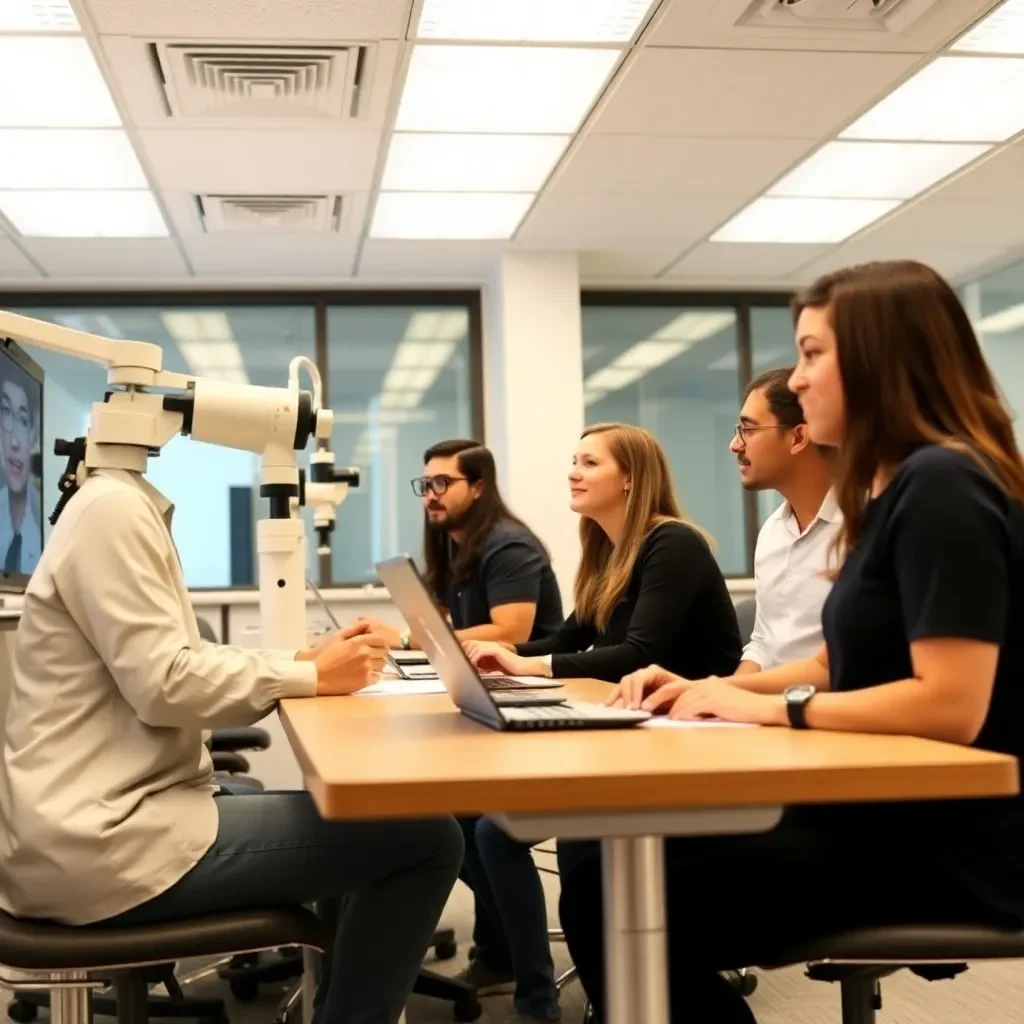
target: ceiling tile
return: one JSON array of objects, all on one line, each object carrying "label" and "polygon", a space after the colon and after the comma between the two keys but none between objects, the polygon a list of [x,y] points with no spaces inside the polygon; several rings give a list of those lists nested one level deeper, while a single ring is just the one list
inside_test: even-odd
[{"label": "ceiling tile", "polygon": [[736,24],[754,5],[748,0],[679,0],[668,5],[648,41],[655,46],[690,46],[798,50],[864,50],[927,53],[942,45],[992,7],[994,0],[962,0],[937,4],[903,30],[858,30],[848,21],[840,28],[812,28],[798,15],[792,15],[790,25],[784,22],[781,9],[775,13],[772,22],[751,20],[749,24]]},{"label": "ceiling tile", "polygon": [[26,257],[13,242],[8,239],[0,238],[0,277],[9,278],[41,278],[42,276],[35,266]]},{"label": "ceiling tile", "polygon": [[643,136],[590,134],[577,145],[555,179],[556,188],[590,193],[656,193],[690,195],[700,194],[737,196],[757,194],[782,175],[818,144],[815,140],[769,139],[687,138],[676,136]]},{"label": "ceiling tile", "polygon": [[789,281],[794,284],[807,284],[819,276],[845,267],[876,260],[905,259],[916,259],[931,266],[948,278],[958,283],[970,280],[973,274],[1002,259],[1010,251],[1003,247],[991,246],[957,246],[946,244],[915,243],[900,244],[878,243],[867,237],[840,247],[821,260],[809,264],[792,274]]},{"label": "ceiling tile", "polygon": [[168,129],[143,131],[139,133],[155,178],[161,188],[206,193],[251,194],[304,194],[308,193],[366,191],[371,188],[380,140],[379,133],[346,133],[322,130],[292,131],[241,131]]},{"label": "ceiling tile", "polygon": [[119,34],[146,37],[178,37],[192,41],[199,39],[290,40],[351,40],[394,39],[404,37],[407,0],[280,0],[217,0],[214,4],[200,0],[85,0],[84,4],[97,31],[103,34]]},{"label": "ceiling tile", "polygon": [[352,239],[335,236],[282,234],[266,234],[198,235],[185,240],[189,259],[198,275],[235,277],[251,275],[261,278],[351,278],[355,249]]},{"label": "ceiling tile", "polygon": [[640,52],[596,116],[592,130],[604,134],[703,136],[737,138],[819,138],[836,132],[889,89],[918,62],[916,55],[755,51],[647,49]]},{"label": "ceiling tile", "polygon": [[1007,202],[968,200],[947,200],[940,192],[896,212],[865,235],[876,244],[898,247],[905,244],[928,243],[939,246],[972,247],[1010,247],[1024,244],[1024,219],[1020,205]]},{"label": "ceiling tile", "polygon": [[426,277],[470,279],[484,281],[505,247],[503,242],[488,243],[451,241],[425,242],[398,240],[368,239],[364,244],[358,270],[358,277]]},{"label": "ceiling tile", "polygon": [[51,276],[72,278],[135,277],[153,278],[164,277],[187,277],[188,268],[176,243],[168,239],[69,239],[42,238],[24,240],[25,247]]},{"label": "ceiling tile", "polygon": [[760,280],[769,279],[783,280],[794,271],[811,261],[825,256],[830,251],[830,246],[795,244],[736,244],[707,242],[699,245],[671,267],[664,275],[665,279],[685,278],[692,280],[713,280],[724,283],[752,278]]},{"label": "ceiling tile", "polygon": [[721,224],[745,203],[744,197],[683,197],[657,194],[637,195],[622,194],[592,195],[557,189],[542,196],[516,237],[517,248],[533,246],[620,251],[648,251],[670,248],[680,251],[704,237]]},{"label": "ceiling tile", "polygon": [[675,258],[677,251],[665,251],[658,253],[627,253],[611,251],[587,251],[579,253],[579,266],[581,278],[587,280],[640,278],[651,280]]},{"label": "ceiling tile", "polygon": [[943,200],[982,200],[1024,203],[1024,140],[995,153],[956,178],[936,192],[936,197]]}]

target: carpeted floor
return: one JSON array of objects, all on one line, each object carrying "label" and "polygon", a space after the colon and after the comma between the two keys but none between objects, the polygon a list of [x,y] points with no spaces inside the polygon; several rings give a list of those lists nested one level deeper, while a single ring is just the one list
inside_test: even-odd
[{"label": "carpeted floor", "polygon": [[[883,982],[883,1009],[878,1024],[1021,1024],[1024,1020],[1024,962],[976,966],[953,982],[926,983],[909,974],[898,975]],[[839,993],[837,987],[808,981],[798,967],[780,972],[760,973],[758,987],[750,1002],[760,1024],[840,1024]],[[214,982],[195,987],[196,994],[225,997],[231,1024],[271,1024],[283,990],[266,988],[255,1003],[237,1003],[220,983]],[[448,975],[464,967],[472,926],[472,902],[468,891],[459,883],[445,913],[442,924],[456,929],[460,951],[453,961],[428,965]],[[407,1024],[446,1024],[452,1020],[451,1005],[415,996],[408,1007]],[[578,1024],[582,1020],[584,999],[578,983],[571,983],[562,994],[562,1008],[565,1024]],[[509,996],[484,1000],[483,1024],[503,1024],[512,1010]],[[557,878],[544,876],[553,926],[556,903]],[[562,971],[569,963],[563,946],[554,946],[556,967]]]}]

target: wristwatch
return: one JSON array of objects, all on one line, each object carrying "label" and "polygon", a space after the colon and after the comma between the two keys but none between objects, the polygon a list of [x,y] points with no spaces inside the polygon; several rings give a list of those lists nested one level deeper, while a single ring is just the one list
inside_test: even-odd
[{"label": "wristwatch", "polygon": [[402,650],[410,650],[411,636],[410,631],[405,631],[400,634],[400,645]]},{"label": "wristwatch", "polygon": [[789,723],[793,729],[805,729],[809,727],[806,718],[806,706],[816,693],[816,689],[809,685],[796,685],[786,689],[783,694],[786,706]]},{"label": "wristwatch", "polygon": [[541,661],[544,668],[544,676],[547,678],[553,678],[552,655],[548,654],[541,657]]}]

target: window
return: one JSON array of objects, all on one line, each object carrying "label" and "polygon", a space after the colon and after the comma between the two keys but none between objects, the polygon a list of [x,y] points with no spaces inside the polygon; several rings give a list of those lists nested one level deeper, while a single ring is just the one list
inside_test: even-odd
[{"label": "window", "polygon": [[738,412],[741,388],[736,308],[727,304],[692,305],[665,303],[640,305],[628,297],[607,297],[623,304],[592,303],[585,296],[582,321],[584,391],[586,424],[614,421],[640,425],[654,434],[663,445],[672,470],[677,493],[688,515],[715,536],[718,561],[724,573],[744,575],[750,570],[742,490],[733,457],[728,450]]},{"label": "window", "polygon": [[[164,369],[265,386],[286,386],[289,361],[296,355],[315,356],[314,310],[312,306],[170,305],[160,306],[23,307],[18,312],[105,337],[151,341],[160,344],[164,352]],[[197,443],[179,436],[165,446],[159,457],[151,458],[146,477],[175,503],[173,530],[188,586],[195,588],[251,584],[255,579],[255,521],[264,514],[265,503],[259,496],[259,457],[251,453]],[[44,421],[44,504],[51,509],[58,497],[57,480],[65,462],[52,454],[56,437],[80,436],[87,428],[92,403],[102,401],[106,388],[105,369],[78,359],[33,349],[46,374]],[[315,550],[309,540],[309,569],[315,566]],[[308,453],[299,457],[300,466],[308,463]]]},{"label": "window", "polygon": [[423,515],[421,502],[413,493],[410,481],[422,473],[424,449],[441,439],[481,437],[474,415],[470,336],[471,303],[450,303],[437,305],[415,304],[386,306],[332,305],[327,308],[328,396],[336,417],[333,444],[337,464],[359,466],[362,479],[338,511],[330,574],[336,581],[369,582],[376,578],[374,562],[402,552],[418,556],[422,546]]}]

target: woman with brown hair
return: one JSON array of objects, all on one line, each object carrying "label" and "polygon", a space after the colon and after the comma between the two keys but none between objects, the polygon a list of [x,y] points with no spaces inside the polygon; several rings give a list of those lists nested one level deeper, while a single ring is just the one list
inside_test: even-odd
[{"label": "woman with brown hair", "polygon": [[[706,535],[685,520],[673,493],[671,476],[663,450],[651,434],[639,427],[610,424],[590,427],[580,440],[569,477],[572,509],[581,516],[582,555],[575,586],[575,611],[553,636],[515,647],[479,641],[466,644],[472,660],[482,668],[497,667],[510,674],[600,678],[611,682],[656,660],[688,676],[732,673],[740,662],[741,644],[734,607]],[[555,1020],[559,1014],[548,940],[544,895],[528,844],[512,839],[488,818],[462,822],[467,841],[465,872],[490,922],[499,922],[505,942],[481,950],[462,977],[484,994],[515,985],[516,1024]]]},{"label": "woman with brown hair", "polygon": [[[673,676],[656,666],[623,681],[622,691],[646,693],[644,706],[687,719],[707,717],[772,726],[913,735],[1024,756],[1024,466],[1009,420],[966,314],[949,284],[925,265],[904,261],[857,266],[822,278],[794,301],[799,362],[789,384],[800,399],[812,441],[837,448],[836,487],[845,525],[837,540],[842,563],[823,611],[824,648],[813,658],[751,676],[697,681]],[[754,1018],[748,1005],[716,972],[777,960],[781,950],[796,943],[851,928],[926,922],[1024,924],[1024,800],[1017,798],[789,809],[777,829],[760,836],[668,840],[666,851],[673,1019],[696,1024],[749,1024]],[[604,995],[599,854],[582,855],[578,845],[563,862],[562,921],[573,958],[600,1017]]]}]

